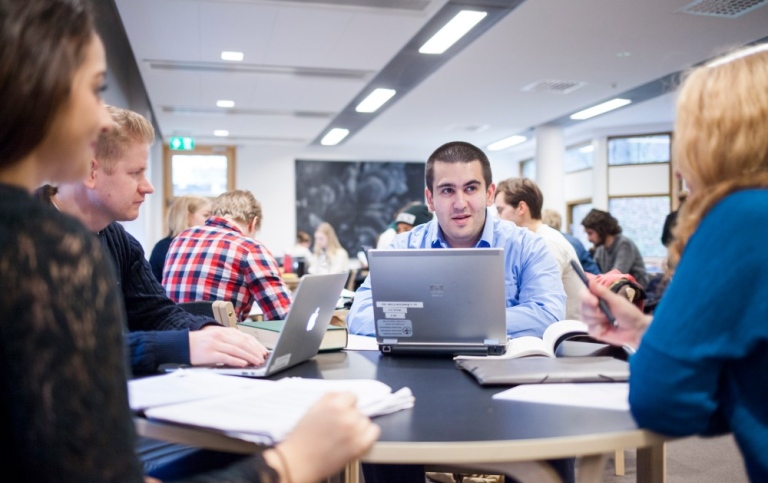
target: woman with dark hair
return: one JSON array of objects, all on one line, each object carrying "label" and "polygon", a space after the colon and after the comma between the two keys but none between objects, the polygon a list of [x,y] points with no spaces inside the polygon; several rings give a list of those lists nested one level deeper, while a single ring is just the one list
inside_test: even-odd
[{"label": "woman with dark hair", "polygon": [[[4,317],[0,327],[0,369],[3,389],[0,402],[3,478],[16,481],[99,482],[144,480],[134,449],[134,433],[127,401],[126,370],[122,339],[125,316],[115,276],[95,236],[74,220],[32,198],[32,192],[44,182],[71,183],[86,177],[99,135],[109,129],[110,118],[100,97],[106,74],[105,54],[86,3],[81,0],[0,0],[0,99],[4,102],[0,122],[0,312]],[[378,435],[378,428],[356,410],[353,396],[337,393],[316,404],[282,444],[196,480],[309,482],[333,473],[369,448]]]},{"label": "woman with dark hair", "polygon": [[[681,210],[670,249],[675,272],[651,320],[630,303],[593,282],[582,298],[582,318],[589,324],[591,334],[613,344],[639,347],[631,359],[629,402],[633,416],[640,426],[672,436],[709,435],[732,432],[744,457],[749,478],[756,482],[768,481],[768,405],[765,400],[768,376],[768,253],[764,246],[768,233],[768,43],[736,51],[692,71],[685,80],[678,95],[673,158],[676,170],[685,180],[691,192]],[[614,327],[598,309],[598,296],[607,302],[619,325]]]},{"label": "woman with dark hair", "polygon": [[622,234],[622,229],[616,219],[610,213],[593,208],[585,217],[582,222],[589,240],[595,246],[594,259],[603,274],[616,269],[621,273],[631,275],[642,287],[646,287],[649,281],[642,255],[633,241]]}]

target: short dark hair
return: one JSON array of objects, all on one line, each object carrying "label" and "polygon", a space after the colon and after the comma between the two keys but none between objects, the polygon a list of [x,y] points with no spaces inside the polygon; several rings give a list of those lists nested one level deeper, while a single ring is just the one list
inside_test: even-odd
[{"label": "short dark hair", "polygon": [[527,178],[510,178],[500,182],[497,186],[496,196],[503,192],[505,203],[516,208],[522,200],[525,202],[529,209],[532,219],[539,220],[542,218],[543,194],[535,182]]},{"label": "short dark hair", "polygon": [[581,223],[585,228],[594,230],[601,238],[605,238],[608,235],[617,235],[621,233],[622,229],[617,221],[610,213],[596,209],[592,209],[584,218]]},{"label": "short dark hair", "polygon": [[478,160],[481,164],[486,189],[492,184],[492,174],[489,160],[483,151],[470,143],[459,141],[453,141],[445,144],[436,149],[430,156],[426,164],[425,179],[427,189],[432,192],[434,177],[434,163],[438,161],[448,163],[470,163]]},{"label": "short dark hair", "polygon": [[3,101],[3,112],[0,118],[0,166],[11,166],[26,156],[44,140],[55,118],[69,97],[74,74],[84,60],[86,48],[95,34],[93,20],[89,5],[85,0],[0,0],[0,97]]}]

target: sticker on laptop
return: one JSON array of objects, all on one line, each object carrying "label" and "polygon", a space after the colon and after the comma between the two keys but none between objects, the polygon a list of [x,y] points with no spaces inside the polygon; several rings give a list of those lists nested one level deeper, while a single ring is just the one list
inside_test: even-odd
[{"label": "sticker on laptop", "polygon": [[289,353],[279,357],[274,361],[272,370],[275,371],[288,365],[292,354]]},{"label": "sticker on laptop", "polygon": [[404,301],[400,302],[390,301],[379,301],[375,303],[377,307],[386,309],[393,308],[423,308],[424,305],[423,302],[415,301]]},{"label": "sticker on laptop", "polygon": [[412,320],[384,319],[379,319],[377,322],[377,335],[381,337],[412,337],[413,333]]}]

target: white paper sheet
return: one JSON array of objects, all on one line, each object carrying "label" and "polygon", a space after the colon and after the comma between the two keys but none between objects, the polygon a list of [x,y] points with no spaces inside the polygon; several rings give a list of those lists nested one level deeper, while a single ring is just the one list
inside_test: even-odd
[{"label": "white paper sheet", "polygon": [[375,337],[362,336],[353,334],[349,334],[347,343],[346,350],[356,350],[354,351],[369,350],[375,351],[379,350],[377,342]]},{"label": "white paper sheet", "polygon": [[492,399],[496,399],[559,405],[586,407],[604,409],[628,411],[629,407],[628,398],[629,388],[627,383],[565,383],[561,384],[527,384],[517,386],[494,395]]}]

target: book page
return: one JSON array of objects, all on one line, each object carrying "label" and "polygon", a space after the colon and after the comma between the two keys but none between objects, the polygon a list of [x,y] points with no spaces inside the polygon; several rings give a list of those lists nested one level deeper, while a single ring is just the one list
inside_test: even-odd
[{"label": "book page", "polygon": [[588,327],[584,322],[577,320],[563,320],[551,324],[545,331],[543,335],[543,341],[550,352],[554,357],[555,346],[560,338],[568,334],[578,335],[579,334],[588,335]]},{"label": "book page", "polygon": [[527,384],[517,386],[494,395],[492,399],[496,399],[547,404],[573,406],[626,411],[629,410],[628,396],[629,392],[628,383],[562,383],[560,384]]},{"label": "book page", "polygon": [[361,412],[371,417],[413,407],[414,399],[409,389],[405,387],[393,394],[390,387],[383,383],[373,380],[327,380],[296,378],[284,378],[263,389],[256,387],[251,387],[219,397],[146,409],[147,418],[218,430],[242,439],[259,443],[270,444],[284,439],[313,404],[328,392],[351,392],[358,397],[357,405]]},{"label": "book page", "polygon": [[524,336],[522,337],[512,338],[507,341],[505,354],[495,356],[479,356],[461,355],[454,357],[454,360],[468,360],[491,359],[510,359],[533,356],[555,357],[554,355],[541,338],[530,336]]},{"label": "book page", "polygon": [[234,377],[200,371],[191,371],[179,370],[172,373],[130,380],[128,384],[129,398],[129,404],[132,410],[139,411],[147,408],[215,397],[254,387],[264,390],[275,382],[267,380],[259,380]]}]

